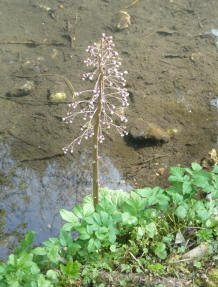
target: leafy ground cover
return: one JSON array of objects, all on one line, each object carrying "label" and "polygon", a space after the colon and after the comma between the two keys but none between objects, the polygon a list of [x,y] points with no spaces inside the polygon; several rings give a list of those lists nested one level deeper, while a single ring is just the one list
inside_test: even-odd
[{"label": "leafy ground cover", "polygon": [[129,193],[121,191],[113,191],[106,189],[101,190],[99,203],[95,210],[93,204],[93,200],[90,195],[85,197],[81,206],[75,205],[72,211],[60,210],[60,215],[66,222],[60,231],[59,238],[50,238],[40,246],[33,248],[34,232],[30,230],[12,255],[9,256],[7,262],[0,262],[0,287],[6,287],[10,286],[17,287],[92,286],[109,286],[113,284],[105,281],[107,276],[102,274],[117,272],[118,282],[115,286],[136,286],[131,284],[131,278],[128,274],[137,274],[152,284],[143,286],[167,286],[167,285],[151,283],[153,278],[184,278],[189,286],[216,286],[217,275],[216,262],[218,257],[216,253],[218,229],[217,225],[218,213],[217,205],[218,191],[218,165],[210,172],[203,170],[199,164],[193,163],[191,168],[171,167],[171,174],[169,178],[170,186],[165,189],[159,187],[136,189]]}]

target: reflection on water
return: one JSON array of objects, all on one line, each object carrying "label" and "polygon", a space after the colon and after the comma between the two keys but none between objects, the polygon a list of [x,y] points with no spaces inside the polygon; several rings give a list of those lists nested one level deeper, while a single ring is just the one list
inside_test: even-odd
[{"label": "reflection on water", "polygon": [[[0,143],[0,210],[3,210],[5,215],[2,219],[4,219],[5,223],[2,228],[2,232],[9,235],[15,232],[22,233],[30,229],[36,231],[36,244],[48,239],[48,237],[57,235],[62,223],[59,213],[59,209],[64,208],[71,210],[74,204],[81,202],[82,197],[87,194],[92,192],[91,163],[87,154],[82,154],[79,160],[69,163],[69,166],[63,170],[56,161],[49,161],[46,169],[43,175],[38,175],[33,169],[26,167],[18,167],[16,161],[12,160],[10,156],[10,149],[8,145]],[[109,158],[104,157],[101,159],[100,178],[101,186],[107,186],[114,189],[120,188],[124,190],[129,190],[132,188],[123,182],[118,171],[113,165]]]},{"label": "reflection on water", "polygon": [[218,37],[218,29],[211,29],[211,33],[216,36]]},{"label": "reflection on water", "polygon": [[213,98],[210,102],[210,104],[216,107],[217,109],[218,107],[218,98],[214,99]]},{"label": "reflection on water", "polygon": [[[210,102],[211,105],[216,107],[217,109],[218,107],[218,98],[214,98],[216,99],[212,99]],[[218,138],[217,136],[216,143],[218,146]],[[218,121],[216,121],[216,126],[218,126]]]},{"label": "reflection on water", "polygon": [[[218,37],[218,30],[218,29],[211,29],[211,33],[216,36],[216,37]],[[217,46],[218,44],[218,38],[217,39],[216,44]]]}]

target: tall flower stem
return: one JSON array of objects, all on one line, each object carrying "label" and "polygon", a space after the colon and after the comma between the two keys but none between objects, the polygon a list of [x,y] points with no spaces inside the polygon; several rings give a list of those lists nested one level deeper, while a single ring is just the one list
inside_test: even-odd
[{"label": "tall flower stem", "polygon": [[[99,147],[100,125],[101,114],[102,110],[102,101],[104,90],[104,84],[103,69],[101,63],[102,59],[102,55],[100,53],[98,62],[99,68],[98,66],[100,78],[99,76],[99,81],[97,89],[99,89],[99,95],[97,103],[97,110],[95,115],[95,119],[93,145],[93,199],[94,207],[96,210],[96,207],[99,201],[99,157],[98,153]],[[101,39],[100,49],[102,49],[102,41]]]},{"label": "tall flower stem", "polygon": [[97,106],[98,107],[95,116],[94,136],[93,143],[93,198],[94,206],[95,210],[97,205],[99,201],[99,158],[98,154],[99,146],[99,137],[100,125],[100,121],[102,109],[102,99],[104,88],[104,84],[103,73],[100,61],[102,60],[100,58],[99,61],[99,70],[100,76],[99,81],[100,91],[98,99]]},{"label": "tall flower stem", "polygon": [[[81,134],[77,137],[67,146],[63,148],[64,153],[71,152],[72,154],[76,143],[79,145],[83,139],[87,139],[93,136],[93,162],[92,166],[93,170],[93,201],[95,209],[99,201],[99,144],[103,142],[105,138],[103,131],[104,129],[108,130],[112,127],[116,129],[121,136],[125,136],[127,133],[125,125],[121,125],[116,122],[127,122],[125,115],[117,109],[118,105],[125,107],[129,106],[127,99],[129,93],[125,87],[126,81],[124,76],[128,71],[120,72],[119,69],[121,64],[118,52],[114,50],[114,44],[111,36],[109,37],[102,33],[100,44],[95,43],[86,50],[91,55],[84,61],[86,66],[95,68],[90,72],[84,73],[82,79],[91,81],[96,80],[94,88],[78,92],[74,92],[75,99],[74,102],[69,104],[70,111],[67,114],[62,120],[69,124],[72,124],[76,117],[82,116],[83,122],[81,126]],[[90,94],[89,98],[86,94]]]}]

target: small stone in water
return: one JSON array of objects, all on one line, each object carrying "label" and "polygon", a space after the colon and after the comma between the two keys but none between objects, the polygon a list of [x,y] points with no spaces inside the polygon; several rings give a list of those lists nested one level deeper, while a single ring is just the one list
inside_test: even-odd
[{"label": "small stone in water", "polygon": [[58,92],[56,93],[51,93],[49,97],[51,101],[60,101],[64,99],[66,99],[67,95],[66,97],[66,93],[62,92]]},{"label": "small stone in water", "polygon": [[214,99],[213,98],[210,102],[210,104],[216,107],[217,109],[218,107],[218,98]]}]

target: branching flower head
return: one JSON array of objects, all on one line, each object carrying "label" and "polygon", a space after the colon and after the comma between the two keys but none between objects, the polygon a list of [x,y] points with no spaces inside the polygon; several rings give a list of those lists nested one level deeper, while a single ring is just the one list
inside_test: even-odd
[{"label": "branching flower head", "polygon": [[[72,123],[76,117],[81,116],[84,122],[81,127],[81,134],[67,146],[63,148],[64,154],[68,151],[73,152],[75,143],[80,144],[83,139],[87,139],[94,136],[95,133],[96,121],[98,121],[97,130],[98,142],[102,143],[105,138],[103,132],[104,128],[108,129],[114,127],[122,137],[127,134],[125,125],[118,125],[117,120],[124,123],[128,121],[122,113],[118,112],[117,107],[120,105],[124,107],[129,105],[127,99],[129,95],[125,87],[126,81],[124,77],[127,71],[121,72],[119,70],[121,63],[118,52],[114,50],[115,45],[114,44],[111,36],[109,37],[102,33],[102,37],[100,43],[96,43],[92,46],[88,46],[86,51],[91,55],[83,62],[87,65],[85,66],[93,68],[91,72],[84,73],[82,79],[95,82],[93,89],[74,93],[75,101],[69,105],[70,110],[67,114],[63,121],[67,123]],[[88,99],[88,94],[91,97]]]}]

